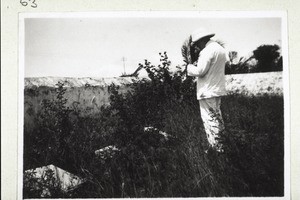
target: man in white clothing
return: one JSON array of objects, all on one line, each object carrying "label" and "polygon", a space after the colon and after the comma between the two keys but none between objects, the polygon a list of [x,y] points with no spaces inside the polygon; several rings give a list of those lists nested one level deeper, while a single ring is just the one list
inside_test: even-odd
[{"label": "man in white clothing", "polygon": [[221,145],[218,141],[219,134],[224,130],[224,124],[220,108],[221,100],[221,96],[226,95],[225,82],[225,64],[228,58],[225,50],[220,44],[210,39],[216,34],[207,31],[203,29],[199,29],[191,34],[192,40],[192,47],[200,51],[198,59],[196,66],[190,63],[187,67],[187,74],[190,76],[194,76],[198,77],[197,82],[197,98],[199,101],[201,116],[207,137],[209,143],[212,148],[218,151],[223,151]]}]

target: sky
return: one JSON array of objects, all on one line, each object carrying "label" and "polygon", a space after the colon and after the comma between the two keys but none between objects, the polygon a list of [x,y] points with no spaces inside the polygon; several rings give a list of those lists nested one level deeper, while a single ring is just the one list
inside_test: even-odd
[{"label": "sky", "polygon": [[[138,67],[138,63],[143,63],[145,58],[154,64],[159,64],[159,52],[166,51],[172,64],[172,67],[183,63],[181,53],[181,47],[185,39],[196,29],[203,27],[216,34],[213,39],[221,39],[225,44],[227,51],[237,51],[240,56],[247,56],[260,45],[265,44],[276,44],[281,46],[281,19],[273,17],[262,18],[246,18],[236,17],[232,18],[190,17],[170,17],[166,16],[158,17],[149,17],[145,15],[141,17],[98,17],[54,18],[25,18],[25,39],[24,44],[25,70],[25,77],[43,77],[47,76],[62,77],[113,77],[120,76],[124,71],[124,63],[126,74],[132,73]],[[125,63],[121,60],[125,57]]]}]

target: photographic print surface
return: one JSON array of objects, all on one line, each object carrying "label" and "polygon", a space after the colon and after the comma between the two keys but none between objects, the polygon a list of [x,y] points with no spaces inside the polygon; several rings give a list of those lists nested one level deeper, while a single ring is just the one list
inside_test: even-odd
[{"label": "photographic print surface", "polygon": [[[289,197],[289,134],[287,125],[288,115],[287,104],[288,86],[286,17],[283,13],[264,12],[103,12],[99,13],[63,13],[25,14],[20,17],[20,71],[23,133],[20,137],[19,180],[20,195],[24,198],[111,198],[236,197],[271,197],[284,199]],[[216,88],[224,81],[224,91],[220,96]],[[217,71],[213,73],[213,66],[218,66]],[[205,116],[205,108],[210,111]],[[203,66],[203,73],[198,72]],[[201,44],[209,36],[208,40]]]}]

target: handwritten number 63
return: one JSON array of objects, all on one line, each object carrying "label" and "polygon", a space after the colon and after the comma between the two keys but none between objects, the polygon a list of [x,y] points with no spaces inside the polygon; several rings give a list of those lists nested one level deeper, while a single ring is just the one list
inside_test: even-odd
[{"label": "handwritten number 63", "polygon": [[33,8],[37,8],[37,3],[36,5],[35,0],[20,0],[20,2],[23,6],[27,6],[30,1],[31,3],[31,7]]}]

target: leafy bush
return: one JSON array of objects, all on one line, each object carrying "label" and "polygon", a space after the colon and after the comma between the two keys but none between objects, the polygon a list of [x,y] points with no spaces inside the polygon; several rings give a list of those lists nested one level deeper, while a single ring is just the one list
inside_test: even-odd
[{"label": "leafy bush", "polygon": [[[251,97],[232,94],[222,98],[222,108],[226,130],[222,135],[221,140],[225,149],[224,155],[213,152],[203,153],[208,145],[200,117],[198,101],[196,99],[195,82],[193,78],[187,77],[181,70],[172,75],[169,70],[170,62],[165,52],[161,55],[161,65],[155,66],[146,60],[139,66],[145,68],[151,80],[145,79],[134,82],[127,93],[119,93],[119,86],[111,85],[109,89],[111,94],[109,106],[100,108],[98,113],[87,116],[83,115],[84,110],[73,110],[65,106],[67,101],[64,97],[65,88],[63,84],[58,83],[56,99],[44,101],[42,110],[36,117],[37,128],[33,131],[25,131],[24,152],[24,168],[28,169],[43,165],[54,164],[62,168],[85,178],[86,182],[82,187],[70,194],[72,197],[89,198],[144,197],[196,197],[219,196],[283,196],[283,102],[282,97],[271,96]],[[115,154],[104,159],[95,155],[95,151],[111,144],[119,149]],[[24,178],[24,191],[36,192],[28,189],[28,183]],[[165,132],[171,137],[165,138],[160,131]],[[144,127],[154,127],[147,132]],[[62,197],[57,192],[54,197]]]},{"label": "leafy bush", "polygon": [[63,192],[61,192],[59,186],[59,182],[55,179],[54,174],[54,172],[50,169],[49,169],[44,172],[46,173],[41,176],[43,177],[36,177],[35,174],[37,172],[31,171],[24,173],[24,187],[23,194],[25,198],[34,198],[45,197],[43,198],[51,197],[51,195],[56,196],[61,196],[61,197],[65,196]]}]

